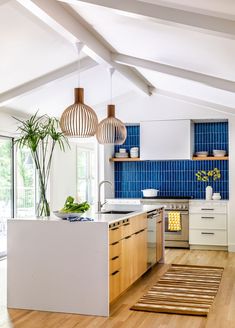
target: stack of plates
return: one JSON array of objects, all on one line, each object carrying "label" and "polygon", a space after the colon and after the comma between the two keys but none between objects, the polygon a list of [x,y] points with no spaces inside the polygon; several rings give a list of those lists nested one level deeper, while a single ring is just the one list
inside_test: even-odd
[{"label": "stack of plates", "polygon": [[124,153],[116,152],[115,155],[116,158],[128,158],[128,153],[126,152]]}]

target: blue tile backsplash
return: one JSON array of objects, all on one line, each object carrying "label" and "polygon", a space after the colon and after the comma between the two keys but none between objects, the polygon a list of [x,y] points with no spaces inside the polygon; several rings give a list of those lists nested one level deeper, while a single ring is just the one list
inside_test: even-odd
[{"label": "blue tile backsplash", "polygon": [[[182,160],[174,161],[152,161],[130,162],[115,162],[115,197],[120,198],[138,198],[142,197],[141,189],[152,188],[159,189],[162,196],[191,196],[197,199],[205,199],[205,187],[210,184],[215,192],[220,192],[223,199],[229,199],[228,184],[228,161],[223,160],[213,161],[208,160],[204,161]],[[195,151],[200,151],[207,150],[212,154],[212,149],[223,149],[228,151],[228,122],[220,122],[218,123],[196,123],[194,132],[195,144]],[[139,135],[140,129],[138,125],[133,126],[127,126],[127,139],[124,145],[114,147],[116,152],[120,148],[125,148],[128,150],[132,147],[139,147],[140,139]],[[197,181],[195,174],[198,170],[212,170],[217,167],[221,172],[221,179],[216,181],[206,182]]]}]

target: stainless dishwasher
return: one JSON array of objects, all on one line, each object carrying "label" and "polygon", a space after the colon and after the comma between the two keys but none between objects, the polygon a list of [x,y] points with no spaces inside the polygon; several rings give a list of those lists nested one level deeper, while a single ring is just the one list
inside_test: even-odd
[{"label": "stainless dishwasher", "polygon": [[148,268],[152,267],[156,262],[157,254],[157,247],[156,249],[157,243],[157,219],[160,215],[159,211],[158,210],[155,210],[147,212],[147,239],[148,259]]}]

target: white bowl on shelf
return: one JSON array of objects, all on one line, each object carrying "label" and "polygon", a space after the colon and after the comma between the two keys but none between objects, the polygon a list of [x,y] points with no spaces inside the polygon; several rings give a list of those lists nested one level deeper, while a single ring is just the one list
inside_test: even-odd
[{"label": "white bowl on shelf", "polygon": [[198,151],[200,152],[196,152],[196,156],[199,157],[207,157],[208,155],[208,151]]},{"label": "white bowl on shelf", "polygon": [[214,157],[224,157],[226,155],[226,151],[224,150],[213,150],[213,153]]}]

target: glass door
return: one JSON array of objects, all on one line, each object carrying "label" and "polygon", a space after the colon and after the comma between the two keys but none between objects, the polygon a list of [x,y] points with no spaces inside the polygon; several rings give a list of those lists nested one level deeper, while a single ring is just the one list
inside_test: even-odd
[{"label": "glass door", "polygon": [[7,219],[13,217],[13,149],[12,145],[13,145],[13,138],[1,137],[0,135],[0,257],[6,256],[7,242],[6,244],[7,228]]}]

